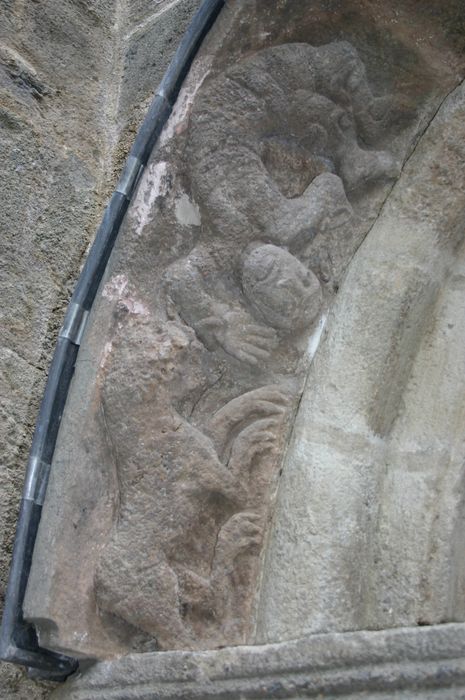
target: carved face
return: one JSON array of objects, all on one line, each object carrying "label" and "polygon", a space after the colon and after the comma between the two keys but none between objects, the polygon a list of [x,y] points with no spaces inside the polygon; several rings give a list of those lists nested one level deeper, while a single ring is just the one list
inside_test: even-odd
[{"label": "carved face", "polygon": [[243,291],[255,314],[271,326],[285,331],[300,330],[311,324],[318,314],[321,306],[321,288],[318,278],[290,253],[274,245],[269,244],[256,247],[246,255],[243,265],[242,276]]}]

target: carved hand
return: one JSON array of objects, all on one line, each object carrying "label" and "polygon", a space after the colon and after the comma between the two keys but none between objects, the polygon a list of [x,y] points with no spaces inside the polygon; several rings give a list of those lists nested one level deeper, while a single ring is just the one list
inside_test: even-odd
[{"label": "carved hand", "polygon": [[213,339],[226,353],[240,361],[255,365],[269,358],[271,351],[278,345],[278,338],[275,330],[266,326],[255,323],[243,311],[228,311],[222,316],[211,316],[201,321],[196,328],[201,336],[207,341]]}]

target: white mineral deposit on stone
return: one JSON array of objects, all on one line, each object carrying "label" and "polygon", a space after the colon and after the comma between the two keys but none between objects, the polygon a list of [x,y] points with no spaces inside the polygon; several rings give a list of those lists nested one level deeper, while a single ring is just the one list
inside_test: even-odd
[{"label": "white mineral deposit on stone", "polygon": [[106,299],[110,301],[121,298],[126,290],[128,285],[128,277],[124,274],[119,274],[114,276],[107,282],[103,288],[102,292],[102,296]]},{"label": "white mineral deposit on stone", "polygon": [[150,163],[143,173],[132,206],[130,215],[135,227],[137,235],[141,235],[145,227],[151,220],[151,213],[155,202],[157,198],[166,196],[168,189],[168,164],[163,161]]},{"label": "white mineral deposit on stone", "polygon": [[136,298],[128,296],[122,300],[124,305],[129,312],[135,315],[147,316],[150,315],[150,311],[144,303]]},{"label": "white mineral deposit on stone", "polygon": [[130,293],[128,277],[124,274],[120,274],[112,277],[102,290],[102,297],[110,301],[119,301],[131,314],[146,316],[151,313],[145,304],[133,294]]},{"label": "white mineral deposit on stone", "polygon": [[182,88],[176,101],[169,119],[160,137],[160,144],[164,145],[173,138],[173,136],[186,128],[188,119],[196,94],[209,74],[211,69],[212,56],[204,56],[196,61],[192,67],[189,78],[189,82]]},{"label": "white mineral deposit on stone", "polygon": [[327,314],[323,314],[321,318],[319,319],[317,327],[313,334],[310,337],[308,342],[307,355],[311,363],[316,353],[320,343],[327,320]]},{"label": "white mineral deposit on stone", "polygon": [[101,357],[100,362],[100,367],[104,367],[112,351],[113,345],[112,341],[108,341],[104,346]]},{"label": "white mineral deposit on stone", "polygon": [[198,205],[190,200],[188,195],[184,193],[175,201],[175,214],[178,221],[181,225],[188,226],[201,226],[201,220],[200,211]]}]

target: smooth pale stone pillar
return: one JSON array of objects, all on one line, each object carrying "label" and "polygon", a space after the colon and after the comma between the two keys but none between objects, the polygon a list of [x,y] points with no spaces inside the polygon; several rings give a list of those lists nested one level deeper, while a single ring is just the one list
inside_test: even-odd
[{"label": "smooth pale stone pillar", "polygon": [[462,83],[445,101],[412,154],[379,217],[352,262],[331,313],[323,339],[310,371],[283,471],[257,606],[257,642],[291,639],[309,633],[464,620],[464,565],[457,544],[464,541],[465,312],[464,305],[465,277],[463,243],[465,231],[465,87]]}]

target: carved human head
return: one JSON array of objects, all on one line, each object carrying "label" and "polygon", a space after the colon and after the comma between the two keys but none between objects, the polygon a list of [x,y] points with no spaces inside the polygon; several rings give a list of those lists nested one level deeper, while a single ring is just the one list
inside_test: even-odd
[{"label": "carved human head", "polygon": [[300,330],[309,326],[319,313],[322,299],[321,288],[318,278],[295,257],[285,250],[274,245],[266,244],[249,248],[245,253],[242,271],[242,288],[255,316],[273,327],[287,332]]}]

